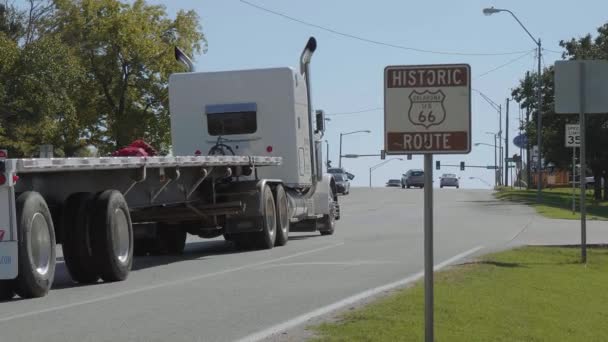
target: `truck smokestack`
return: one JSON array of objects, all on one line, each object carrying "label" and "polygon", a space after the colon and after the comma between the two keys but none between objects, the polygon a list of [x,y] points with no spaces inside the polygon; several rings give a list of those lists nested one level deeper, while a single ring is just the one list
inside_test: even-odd
[{"label": "truck smokestack", "polygon": [[308,192],[311,196],[315,192],[316,184],[323,176],[317,174],[316,155],[316,145],[313,125],[312,125],[314,116],[311,95],[310,69],[309,66],[313,54],[317,47],[316,39],[314,37],[310,37],[300,57],[300,73],[304,75],[306,86],[308,109],[309,135],[311,163],[311,177],[312,185]]},{"label": "truck smokestack", "polygon": [[193,63],[190,57],[187,56],[182,50],[177,47],[174,48],[175,59],[179,62],[183,63],[188,69],[189,72],[194,72],[195,68]]},{"label": "truck smokestack", "polygon": [[306,69],[311,60],[312,56],[316,49],[317,45],[316,39],[314,37],[310,37],[303,51],[302,52],[300,59],[300,73],[302,74],[306,74],[309,72]]}]

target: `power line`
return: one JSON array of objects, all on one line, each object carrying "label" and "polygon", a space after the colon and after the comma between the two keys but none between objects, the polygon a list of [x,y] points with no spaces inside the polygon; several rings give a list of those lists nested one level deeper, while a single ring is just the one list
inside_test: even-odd
[{"label": "power line", "polygon": [[543,51],[545,51],[558,54],[562,54],[564,52],[562,51],[552,50],[550,49],[542,48]]},{"label": "power line", "polygon": [[509,65],[518,61],[531,54],[535,50],[531,50],[526,53],[519,56],[505,63],[476,76],[472,79],[476,79],[480,78]]},{"label": "power line", "polygon": [[355,111],[345,112],[331,113],[325,115],[327,116],[340,116],[349,115],[360,114],[374,111],[383,110],[383,107],[375,107],[373,108],[366,109]]},{"label": "power line", "polygon": [[472,56],[490,56],[513,55],[524,53],[529,51],[519,51],[490,53],[473,53],[463,52],[441,51],[423,49],[394,44],[366,38],[343,32],[299,19],[285,14],[250,2],[245,0],[239,0],[241,3],[257,9],[307,26],[316,28],[337,35],[352,39],[361,41],[372,44],[395,48],[399,49],[425,53],[445,55]]}]

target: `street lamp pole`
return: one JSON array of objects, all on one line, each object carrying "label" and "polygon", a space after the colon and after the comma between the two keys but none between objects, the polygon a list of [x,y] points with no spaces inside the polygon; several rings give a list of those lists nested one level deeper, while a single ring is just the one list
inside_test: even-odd
[{"label": "street lamp pole", "polygon": [[499,176],[498,176],[497,157],[497,134],[496,134],[492,132],[486,132],[486,134],[488,134],[493,135],[494,139],[494,166],[495,182],[495,186],[499,185],[498,184],[498,180]]},{"label": "street lamp pole", "polygon": [[326,144],[326,166],[329,170],[330,167],[329,160],[329,144],[328,140],[324,140],[324,141]]},{"label": "street lamp pole", "polygon": [[342,156],[342,140],[343,136],[358,133],[371,133],[371,131],[369,130],[356,130],[358,131],[354,131],[345,133],[340,133],[339,153],[339,168],[343,167],[342,166],[341,162]]},{"label": "street lamp pole", "polygon": [[497,134],[500,148],[499,149],[498,163],[498,167],[495,172],[497,173],[497,185],[500,185],[502,181],[502,173],[503,161],[502,150],[503,152],[502,145],[502,106],[498,104],[492,100],[485,94],[478,90],[473,88],[472,90],[477,92],[486,102],[496,110],[499,115],[499,125]]},{"label": "street lamp pole", "polygon": [[512,11],[505,9],[497,9],[493,7],[483,9],[483,14],[488,15],[500,12],[508,12],[519,24],[534,42],[537,47],[537,101],[537,142],[538,148],[537,173],[538,177],[537,186],[537,202],[541,202],[542,198],[541,189],[542,191],[542,151],[542,101],[542,76],[541,71],[542,43],[540,38],[536,39],[528,30]]},{"label": "street lamp pole", "polygon": [[369,168],[369,187],[372,188],[372,171],[394,160],[399,160],[403,161],[403,159],[401,158],[391,158],[384,161]]},{"label": "street lamp pole", "polygon": [[507,161],[508,155],[509,157],[509,99],[507,99],[506,102],[506,113],[505,134],[505,157],[504,155],[505,161],[504,159],[505,167],[505,176],[504,174],[505,180],[505,186],[509,186],[509,164]]},{"label": "street lamp pole", "polygon": [[342,166],[341,162],[342,156],[342,141],[343,133],[340,133],[339,150],[339,168],[343,167]]}]

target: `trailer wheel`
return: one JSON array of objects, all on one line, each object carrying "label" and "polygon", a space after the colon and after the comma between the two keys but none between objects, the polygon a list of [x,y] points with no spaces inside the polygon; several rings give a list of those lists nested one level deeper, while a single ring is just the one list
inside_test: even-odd
[{"label": "trailer wheel", "polygon": [[106,190],[98,195],[94,202],[92,219],[91,224],[92,248],[96,266],[103,281],[118,281],[126,279],[131,269],[133,260],[133,233],[132,224],[127,203],[121,193],[116,190]]},{"label": "trailer wheel", "polygon": [[56,258],[56,244],[53,223],[49,209],[43,197],[38,192],[24,192],[18,198],[16,204],[19,235],[19,274],[15,281],[14,291],[23,298],[32,298],[45,296],[51,288],[54,278]]},{"label": "trailer wheel", "polygon": [[263,221],[262,231],[257,233],[252,234],[253,242],[253,247],[260,249],[270,249],[274,247],[276,237],[277,225],[277,217],[274,197],[270,188],[267,184],[262,191],[262,223]]},{"label": "trailer wheel", "polygon": [[283,246],[287,244],[289,237],[289,228],[290,224],[288,214],[288,202],[286,193],[282,185],[278,184],[275,190],[275,198],[276,220],[277,224],[275,246]]},{"label": "trailer wheel", "polygon": [[69,273],[73,280],[82,284],[94,283],[98,281],[99,277],[95,267],[92,250],[89,219],[91,218],[89,214],[94,196],[92,193],[77,193],[68,197],[64,204],[62,219],[62,225],[64,234],[63,238],[62,247],[65,263]]},{"label": "trailer wheel", "polygon": [[13,298],[15,294],[13,288],[13,282],[10,280],[0,280],[0,302],[3,301],[7,301]]}]

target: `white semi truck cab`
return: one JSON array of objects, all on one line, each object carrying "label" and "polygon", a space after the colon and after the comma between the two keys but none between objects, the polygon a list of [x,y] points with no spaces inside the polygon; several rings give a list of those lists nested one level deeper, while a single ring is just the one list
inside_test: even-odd
[{"label": "white semi truck cab", "polygon": [[85,284],[100,281],[119,281],[127,278],[135,255],[168,253],[179,254],[184,250],[187,233],[207,238],[222,236],[240,249],[265,249],[286,244],[292,231],[319,231],[323,236],[332,234],[340,214],[335,184],[331,176],[322,174],[321,138],[324,132],[323,111],[313,113],[310,97],[310,61],[317,42],[311,37],[301,55],[299,69],[279,68],[215,72],[194,72],[191,61],[176,48],[176,57],[190,67],[190,72],[171,75],[169,86],[173,157],[132,157],[8,159],[4,150],[0,150],[0,300],[12,298],[16,294],[25,298],[45,296],[54,279],[56,244],[61,244],[67,268],[74,281]]}]

